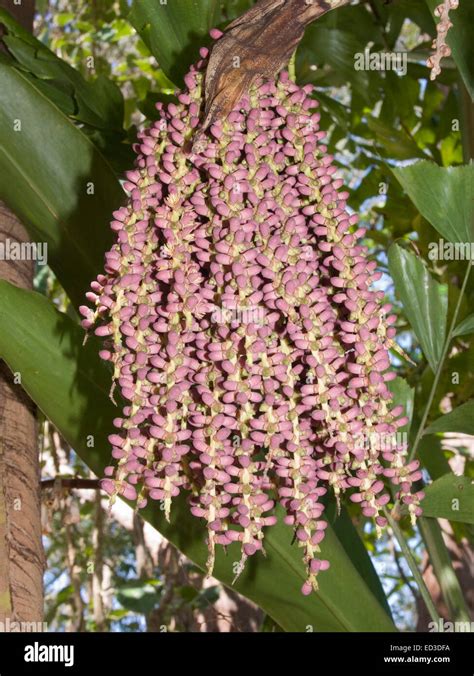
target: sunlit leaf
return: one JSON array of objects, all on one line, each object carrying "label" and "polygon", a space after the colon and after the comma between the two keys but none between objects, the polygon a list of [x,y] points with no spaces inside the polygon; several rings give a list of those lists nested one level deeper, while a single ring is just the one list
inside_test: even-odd
[{"label": "sunlit leaf", "polygon": [[456,408],[452,411],[434,421],[425,431],[425,434],[430,434],[442,432],[454,432],[468,434],[474,436],[474,400],[470,400]]},{"label": "sunlit leaf", "polygon": [[404,312],[419,341],[423,351],[433,371],[437,368],[442,353],[445,340],[448,303],[447,286],[440,284],[433,279],[423,261],[414,254],[397,244],[393,244],[390,248],[388,256],[390,273],[395,284],[396,293],[403,305]]}]

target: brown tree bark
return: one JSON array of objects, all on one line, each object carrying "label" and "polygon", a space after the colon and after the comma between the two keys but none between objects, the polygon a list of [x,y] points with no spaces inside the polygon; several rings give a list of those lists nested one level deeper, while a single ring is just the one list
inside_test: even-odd
[{"label": "brown tree bark", "polygon": [[[41,622],[43,618],[43,577],[44,561],[41,536],[39,471],[35,407],[21,387],[21,374],[12,374],[4,363],[0,361],[0,622]],[[33,261],[16,261],[0,260],[0,278],[23,288],[32,288],[34,268]],[[26,230],[16,217],[4,204],[0,202],[0,241],[6,240],[22,242],[29,240]],[[22,0],[22,4],[16,4],[11,0],[0,0],[0,7],[5,8],[26,28],[32,31],[34,8],[34,1]]]}]

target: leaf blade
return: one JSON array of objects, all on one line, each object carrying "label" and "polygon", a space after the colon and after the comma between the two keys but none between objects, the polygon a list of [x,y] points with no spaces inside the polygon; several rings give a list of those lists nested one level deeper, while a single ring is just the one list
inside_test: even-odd
[{"label": "leaf blade", "polygon": [[404,312],[419,341],[423,351],[433,371],[435,371],[441,357],[445,341],[448,304],[447,286],[440,284],[433,279],[423,262],[416,256],[395,243],[389,249],[388,257],[390,274],[394,281],[397,294],[403,305]]},{"label": "leaf blade", "polygon": [[454,329],[453,334],[454,337],[459,336],[466,335],[474,333],[474,314],[471,314],[465,319]]},{"label": "leaf blade", "polygon": [[424,489],[425,496],[422,502],[423,515],[427,517],[439,518],[443,518],[453,521],[459,521],[465,523],[474,524],[474,487],[471,480],[465,476],[459,476],[449,473],[439,478]]},{"label": "leaf blade", "polygon": [[442,432],[455,432],[474,436],[474,400],[470,400],[446,414],[436,420],[425,429],[424,435]]},{"label": "leaf blade", "polygon": [[[0,111],[0,196],[26,225],[31,238],[47,244],[49,263],[76,307],[83,302],[83,297],[91,281],[103,267],[103,254],[111,246],[112,236],[109,224],[112,211],[122,203],[124,194],[111,168],[90,140],[39,91],[27,77],[4,63],[0,63],[0,88],[2,92]],[[19,131],[15,131],[15,120],[20,124]]]},{"label": "leaf blade", "polygon": [[[474,241],[474,165],[444,168],[438,166],[432,162],[423,160],[407,166],[391,168],[393,173],[419,211],[433,226],[437,231],[451,243],[467,245]],[[430,252],[434,259],[437,256],[434,242]]]},{"label": "leaf blade", "polygon": [[218,7],[216,0],[181,0],[167,4],[163,4],[150,0],[134,0],[127,18],[141,36],[145,43],[157,60],[161,68],[171,80],[177,84],[181,84],[183,77],[191,63],[198,59],[198,48],[208,42],[208,31],[212,28],[217,17]]}]

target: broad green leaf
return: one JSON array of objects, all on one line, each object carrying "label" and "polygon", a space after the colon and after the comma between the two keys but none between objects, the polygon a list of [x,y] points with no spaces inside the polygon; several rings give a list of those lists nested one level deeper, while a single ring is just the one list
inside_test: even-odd
[{"label": "broad green leaf", "polygon": [[25,75],[4,63],[0,63],[0,197],[13,210],[26,226],[32,241],[46,243],[48,247],[48,262],[74,304],[79,305],[91,281],[103,268],[103,254],[111,245],[112,235],[109,225],[112,211],[120,206],[125,195],[111,168],[91,141],[39,91]]},{"label": "broad green leaf", "polygon": [[139,580],[129,580],[124,584],[117,588],[117,600],[125,609],[136,612],[146,614],[150,613],[159,601],[159,593],[156,587],[147,581]]},{"label": "broad green leaf", "polygon": [[428,517],[443,518],[453,521],[458,521],[471,524],[474,524],[474,487],[472,481],[467,477],[463,476],[459,476],[449,473],[438,479],[424,489],[425,497],[422,502],[423,514]]},{"label": "broad green leaf", "polygon": [[474,333],[474,314],[471,314],[458,325],[453,332],[453,336],[460,336],[469,334]]},{"label": "broad green leaf", "polygon": [[461,405],[450,412],[434,421],[425,431],[424,435],[444,432],[449,432],[466,434],[474,436],[474,399]]},{"label": "broad green leaf", "polygon": [[[474,43],[472,39],[472,27],[474,24],[474,3],[469,0],[460,0],[458,9],[450,11],[449,18],[453,25],[450,29],[447,36],[447,44],[451,49],[454,60],[461,74],[466,87],[472,99],[474,99]],[[440,4],[440,0],[426,0],[429,7],[432,12]],[[436,24],[440,19],[436,18]]]},{"label": "broad green leaf", "polygon": [[[306,28],[305,35],[297,52],[297,73],[303,76],[304,82],[327,85],[328,72],[334,74],[334,84],[348,81],[360,94],[368,102],[374,102],[376,94],[376,87],[370,86],[379,75],[373,72],[354,68],[354,62],[355,54],[363,52],[364,43],[351,32],[320,25],[318,21]],[[310,70],[309,66],[313,64],[324,64],[325,69]]]},{"label": "broad green leaf", "polygon": [[81,122],[110,132],[123,131],[124,102],[120,89],[110,80],[102,75],[92,80],[87,80],[76,70],[56,55],[15,21],[7,11],[0,8],[0,21],[7,29],[7,34],[3,39],[9,51],[15,58],[18,66],[32,77],[34,84],[68,115],[72,115]]},{"label": "broad green leaf", "polygon": [[127,18],[134,27],[157,60],[160,67],[173,82],[180,86],[184,74],[188,71],[190,65],[199,58],[199,48],[209,42],[209,30],[214,26],[218,16],[218,0],[171,0],[164,5],[156,0],[134,0],[129,14]]},{"label": "broad green leaf", "polygon": [[[0,335],[0,355],[13,371],[21,374],[23,387],[69,443],[94,472],[100,476],[111,458],[107,437],[112,430],[112,420],[118,412],[109,399],[110,374],[97,355],[97,341],[94,336],[82,347],[83,331],[65,315],[59,313],[49,301],[39,294],[21,290],[5,282],[0,282],[0,322],[4,328]],[[291,544],[293,531],[282,523],[282,510],[278,510],[279,524],[268,530],[265,544],[266,556],[252,557],[235,586],[235,590],[254,601],[286,631],[305,631],[309,625],[316,631],[389,631],[395,628],[387,611],[379,581],[368,556],[347,514],[338,518],[333,504],[328,513],[329,526],[322,547],[322,555],[331,561],[331,568],[320,576],[320,591],[307,597],[299,593],[305,577],[300,548]],[[207,555],[204,526],[190,514],[185,495],[173,504],[171,523],[167,523],[157,504],[150,504],[142,513],[143,517],[200,567],[204,568]],[[234,577],[233,564],[241,559],[237,544],[228,548],[227,555],[219,551],[214,572],[217,579],[230,586]],[[92,449],[87,441],[91,434],[94,442]]]},{"label": "broad green leaf", "polygon": [[418,446],[417,455],[423,466],[428,472],[432,480],[437,479],[446,474],[452,471],[447,458],[443,450],[441,437],[430,435],[423,436]]},{"label": "broad green leaf", "polygon": [[414,398],[415,389],[410,387],[404,378],[398,377],[389,382],[389,388],[392,393],[394,406],[401,405],[404,407],[404,414],[408,419],[408,423],[397,431],[408,434],[409,433],[413,416]]},{"label": "broad green leaf", "polygon": [[403,305],[404,312],[419,341],[423,351],[433,371],[437,368],[442,352],[445,340],[448,303],[448,293],[446,285],[441,285],[433,279],[423,261],[414,254],[408,251],[397,244],[393,244],[389,250],[388,257],[390,273],[395,285],[396,292]]},{"label": "broad green leaf", "polygon": [[[427,219],[442,236],[451,242],[467,245],[474,241],[474,163],[466,166],[444,168],[428,161],[422,161],[403,167],[398,167],[391,169],[423,217]],[[434,252],[433,257],[437,257]]]},{"label": "broad green leaf", "polygon": [[[400,28],[407,19],[411,20],[420,27],[422,33],[434,34],[434,28],[433,21],[427,6],[422,3],[411,0],[398,0],[393,5],[383,8],[390,13],[389,29],[389,34],[393,34],[392,29],[392,23],[396,23]],[[398,33],[395,33],[396,37],[398,37]]]},{"label": "broad green leaf", "polygon": [[378,141],[384,149],[387,156],[396,158],[400,160],[406,160],[423,156],[423,151],[403,129],[399,130],[395,129],[393,125],[385,124],[380,120],[370,115],[367,121],[369,129],[374,133]]}]

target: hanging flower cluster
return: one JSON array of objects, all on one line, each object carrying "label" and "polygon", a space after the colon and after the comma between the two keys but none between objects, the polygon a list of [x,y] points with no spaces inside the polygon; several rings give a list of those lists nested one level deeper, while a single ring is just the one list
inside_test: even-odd
[{"label": "hanging flower cluster", "polygon": [[449,16],[450,11],[457,9],[459,5],[459,0],[443,0],[443,2],[436,7],[433,14],[440,19],[437,24],[437,35],[432,44],[433,54],[427,59],[426,65],[431,69],[430,78],[433,81],[441,72],[441,62],[443,58],[451,56],[451,50],[446,41],[448,32],[453,25]]},{"label": "hanging flower cluster", "polygon": [[162,501],[167,518],[174,498],[183,490],[190,492],[191,512],[207,523],[208,567],[212,572],[216,546],[240,542],[242,562],[263,548],[265,529],[275,524],[274,503],[279,500],[303,553],[308,575],[302,593],[317,589],[316,575],[330,564],[319,556],[325,532],[323,496],[330,490],[338,501],[345,492],[380,529],[387,524],[381,509],[390,500],[383,481],[388,476],[413,519],[420,513],[421,493],[411,493],[412,483],[420,478],[417,460],[404,465],[405,445],[398,442],[397,429],[406,423],[401,406],[391,408],[388,348],[393,345],[395,317],[383,300],[384,293],[369,288],[380,276],[359,240],[365,231],[354,228],[358,217],[348,214],[342,183],[327,151],[310,85],[300,88],[283,71],[277,80],[256,85],[227,118],[197,137],[203,103],[203,73],[207,51],[201,50],[202,59],[185,78],[187,90],[179,95],[179,104],[158,105],[160,119],[138,135],[136,169],[127,173],[128,204],[114,212],[115,244],[106,255],[105,272],[94,281],[87,300],[95,308],[82,307],[83,325],[105,340],[100,356],[113,364],[113,379],[126,403],[110,438],[115,465],[108,467],[102,486],[112,496],[121,495],[143,508],[149,499]]}]

